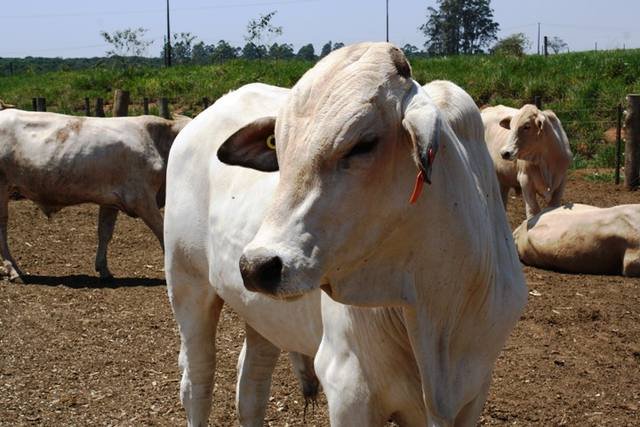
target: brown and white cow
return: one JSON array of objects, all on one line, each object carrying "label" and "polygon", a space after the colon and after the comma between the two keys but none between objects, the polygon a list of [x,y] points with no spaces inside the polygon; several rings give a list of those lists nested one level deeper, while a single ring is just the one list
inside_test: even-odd
[{"label": "brown and white cow", "polygon": [[548,210],[544,210],[534,217],[524,221],[513,233],[520,258],[524,264],[551,270],[573,273],[600,274],[621,274],[627,276],[640,276],[640,204],[621,205],[608,208],[602,208],[580,204],[569,204]]},{"label": "brown and white cow", "polygon": [[48,217],[67,206],[85,203],[99,204],[98,243],[95,267],[103,280],[112,277],[107,265],[107,246],[112,236],[119,209],[132,217],[140,217],[163,244],[163,220],[159,209],[164,203],[164,189],[167,157],[172,143],[178,132],[190,119],[184,118],[174,121],[152,116],[109,118],[78,117],[44,112],[30,112],[14,109],[0,110],[0,251],[11,280],[20,279],[21,273],[10,253],[7,241],[8,204],[11,195],[33,200]]},{"label": "brown and white cow", "polygon": [[527,219],[541,211],[536,196],[541,195],[547,204],[552,207],[560,205],[565,186],[566,175],[572,156],[567,137],[557,116],[550,110],[541,111],[534,105],[528,104],[519,109],[499,105],[482,109],[482,119],[485,126],[485,137],[496,171],[505,208],[508,201],[508,193],[511,188],[521,189],[525,204]]}]

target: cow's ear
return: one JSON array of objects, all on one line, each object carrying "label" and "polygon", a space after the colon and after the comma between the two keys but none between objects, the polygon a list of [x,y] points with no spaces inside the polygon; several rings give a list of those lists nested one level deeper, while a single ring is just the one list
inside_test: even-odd
[{"label": "cow's ear", "polygon": [[512,118],[512,116],[508,116],[508,117],[503,118],[499,123],[500,126],[508,130],[512,129],[511,128],[510,125]]},{"label": "cow's ear", "polygon": [[227,164],[246,167],[266,172],[273,172],[279,169],[275,148],[274,127],[275,129],[275,117],[263,117],[252,122],[246,125],[228,138],[217,151],[217,156],[220,161]]},{"label": "cow's ear", "polygon": [[416,85],[413,89],[415,92],[406,105],[402,124],[412,140],[413,156],[414,160],[419,171],[422,172],[422,177],[425,182],[431,183],[431,176],[433,163],[440,144],[441,122],[440,114],[433,101],[429,98],[424,89]]}]

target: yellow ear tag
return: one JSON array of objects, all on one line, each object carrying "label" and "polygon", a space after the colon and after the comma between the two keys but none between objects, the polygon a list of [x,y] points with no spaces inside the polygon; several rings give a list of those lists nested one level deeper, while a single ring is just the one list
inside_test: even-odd
[{"label": "yellow ear tag", "polygon": [[275,136],[273,135],[271,135],[267,138],[266,143],[267,147],[272,150],[274,150],[276,149],[276,145]]}]

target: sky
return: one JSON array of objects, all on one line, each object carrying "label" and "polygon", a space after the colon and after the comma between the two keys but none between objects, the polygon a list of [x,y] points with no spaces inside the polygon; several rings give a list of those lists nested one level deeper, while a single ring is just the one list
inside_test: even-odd
[{"label": "sky", "polygon": [[[292,43],[295,50],[308,43],[313,43],[317,53],[328,40],[348,44],[363,41],[384,41],[386,37],[385,14],[386,0],[171,0],[171,32],[189,32],[209,45],[223,39],[235,46],[244,46],[247,22],[273,10],[277,11],[272,23],[283,28],[283,34],[267,42]],[[100,31],[112,31],[140,27],[148,29],[146,38],[154,41],[148,51],[147,56],[158,56],[166,33],[165,0],[112,0],[108,2],[91,0],[0,0],[0,57],[44,56],[51,57],[76,57],[103,56],[109,48],[100,35]],[[640,48],[640,0],[585,1],[581,0],[492,0],[494,19],[500,26],[499,38],[518,32],[524,32],[530,39],[532,53],[537,49],[537,25],[541,23],[541,34],[563,39],[572,51],[599,49]],[[408,43],[422,48],[425,38],[417,28],[427,20],[427,7],[436,5],[436,0],[389,0],[389,41],[401,47]]]}]

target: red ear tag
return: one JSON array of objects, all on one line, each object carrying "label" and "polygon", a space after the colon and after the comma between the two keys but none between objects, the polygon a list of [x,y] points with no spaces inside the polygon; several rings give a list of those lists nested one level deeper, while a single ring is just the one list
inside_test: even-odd
[{"label": "red ear tag", "polygon": [[413,191],[409,200],[410,205],[411,204],[415,204],[419,197],[420,197],[422,190],[424,186],[424,172],[420,169],[417,174],[415,183]]}]

